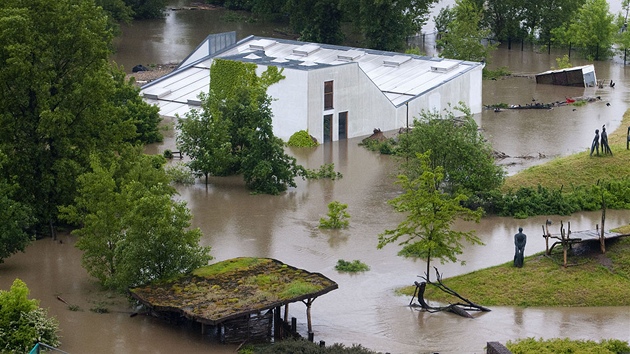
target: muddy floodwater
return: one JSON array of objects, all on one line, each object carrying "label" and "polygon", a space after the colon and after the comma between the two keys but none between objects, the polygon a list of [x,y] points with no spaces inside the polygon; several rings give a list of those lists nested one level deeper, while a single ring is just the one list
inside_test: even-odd
[{"label": "muddy floodwater", "polygon": [[[270,257],[306,270],[321,273],[337,282],[340,288],[314,300],[312,311],[315,340],[328,343],[361,344],[374,350],[393,353],[483,353],[486,342],[511,340],[527,337],[589,339],[613,338],[630,341],[630,307],[564,308],[493,307],[491,312],[476,315],[475,320],[444,313],[427,314],[408,307],[409,298],[394,295],[395,288],[412,284],[426,267],[424,262],[398,257],[396,244],[377,250],[377,235],[403,220],[386,202],[400,192],[394,184],[396,164],[392,158],[367,151],[358,145],[360,138],[325,144],[313,149],[287,149],[305,167],[313,169],[330,162],[344,175],[341,180],[297,181],[298,185],[279,196],[249,195],[240,177],[213,178],[207,186],[200,181],[193,186],[178,188],[179,198],[186,201],[194,216],[193,225],[203,230],[202,244],[212,247],[212,255],[219,261],[239,256]],[[0,289],[7,289],[16,277],[25,281],[32,293],[60,322],[63,350],[72,353],[234,353],[236,346],[220,344],[193,327],[172,325],[144,315],[130,316],[134,309],[122,297],[101,290],[81,267],[81,252],[73,247],[74,237],[62,234],[60,241],[38,240],[23,253],[12,256],[0,265]],[[568,88],[535,84],[532,74],[551,69],[562,50],[547,54],[545,48],[515,46],[511,51],[500,47],[488,65],[493,68],[505,66],[519,76],[483,82],[483,104],[526,104],[534,102],[548,103],[578,96],[600,96],[601,100],[579,107],[558,107],[552,110],[484,111],[475,117],[485,135],[495,148],[510,157],[500,161],[511,175],[526,167],[587,149],[597,129],[604,125],[610,133],[619,127],[623,113],[630,107],[628,70],[620,59],[595,63],[597,78],[616,81],[615,88]],[[171,11],[165,19],[138,23],[124,28],[113,60],[129,68],[136,64],[159,63],[182,60],[208,34],[228,30],[237,30],[239,38],[252,34],[274,36],[273,25],[225,23],[203,11]],[[525,250],[526,256],[543,251],[545,246],[541,227],[547,218],[552,220],[551,232],[558,232],[559,221],[570,222],[572,230],[591,229],[600,222],[601,212],[587,212],[566,216],[541,216],[523,220],[487,216],[479,224],[459,223],[454,227],[464,230],[474,229],[486,245],[467,247],[461,257],[466,263],[435,264],[446,278],[510,261],[514,253],[513,236],[521,226],[529,237]],[[322,231],[316,226],[332,200],[348,204],[350,228],[338,231]],[[338,259],[360,260],[370,266],[370,271],[354,275],[340,273],[333,269]],[[630,211],[607,210],[606,229],[630,223]],[[301,302],[290,305],[290,316],[297,317],[299,332],[306,334],[305,307]],[[147,148],[148,153],[157,153],[176,148],[172,134],[167,134],[165,141]],[[107,307],[109,313],[100,314],[90,310]],[[575,66],[587,63],[575,57],[571,60]],[[430,52],[433,45],[427,41],[425,51]],[[69,304],[79,311],[69,311]]]}]

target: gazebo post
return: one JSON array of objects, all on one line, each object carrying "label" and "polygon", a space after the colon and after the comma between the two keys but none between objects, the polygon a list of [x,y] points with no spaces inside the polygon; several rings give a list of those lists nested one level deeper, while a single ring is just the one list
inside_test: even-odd
[{"label": "gazebo post", "polygon": [[284,316],[284,321],[288,323],[289,306],[288,302],[286,305],[285,303]]},{"label": "gazebo post", "polygon": [[316,298],[309,298],[305,303],[307,309],[306,310],[307,320],[308,336],[311,341],[312,341],[313,335],[312,323],[311,316],[311,306],[315,299]]}]

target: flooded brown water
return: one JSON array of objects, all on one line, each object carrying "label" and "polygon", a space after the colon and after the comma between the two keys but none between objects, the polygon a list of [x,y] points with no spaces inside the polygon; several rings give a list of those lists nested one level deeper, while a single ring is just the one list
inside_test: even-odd
[{"label": "flooded brown water", "polygon": [[[325,163],[333,163],[344,177],[336,181],[298,181],[298,186],[279,196],[250,195],[238,177],[212,179],[208,187],[201,182],[192,186],[179,188],[180,198],[186,201],[194,216],[193,224],[203,230],[202,244],[212,246],[212,254],[217,261],[239,256],[273,257],[292,265],[328,276],[339,284],[339,289],[317,299],[312,308],[315,339],[348,344],[358,343],[375,350],[394,353],[482,353],[487,341],[505,341],[526,337],[589,339],[614,338],[630,341],[630,307],[590,308],[529,308],[499,307],[472,320],[442,313],[430,314],[408,308],[409,298],[394,295],[394,288],[411,284],[424,269],[424,262],[397,257],[397,246],[392,245],[376,250],[377,234],[395,226],[401,219],[386,202],[399,192],[394,184],[395,162],[389,157],[369,152],[358,146],[359,138],[323,145],[314,149],[288,149],[306,168],[316,168]],[[13,256],[0,265],[0,289],[7,289],[17,276],[31,288],[31,296],[40,300],[60,322],[63,350],[72,353],[233,353],[237,347],[218,344],[195,328],[174,326],[146,316],[129,317],[132,309],[124,299],[100,290],[80,265],[80,251],[73,247],[74,237],[64,235],[60,244],[49,239],[37,241],[23,253]],[[627,70],[618,60],[595,63],[598,78],[615,79],[616,87],[581,89],[536,85],[532,78],[520,77],[484,82],[483,103],[527,104],[533,101],[550,102],[574,96],[601,96],[601,101],[575,108],[561,107],[551,110],[485,111],[475,117],[494,148],[513,157],[504,161],[510,173],[558,156],[588,149],[595,130],[605,124],[609,132],[619,127],[622,114],[629,108]],[[209,33],[236,29],[239,39],[249,34],[274,35],[234,23],[223,23],[201,11],[175,11],[164,20],[140,22],[124,30],[124,37],[118,41],[116,61],[129,68],[138,63],[155,63],[181,60]],[[528,256],[545,249],[540,227],[548,217],[553,221],[552,230],[562,221],[570,221],[572,230],[590,229],[600,222],[600,212],[577,213],[569,217],[543,216],[523,220],[495,217],[484,218],[480,224],[458,223],[456,228],[475,229],[486,246],[467,247],[462,258],[467,264],[435,264],[448,277],[507,262],[513,257],[513,236],[521,226],[529,237],[525,252]],[[513,72],[527,75],[548,70],[562,52],[547,53],[545,48],[519,50],[498,49],[491,62],[490,67],[507,66]],[[351,217],[349,230],[323,231],[317,228],[319,218],[325,215],[327,203],[336,200],[347,204]],[[356,275],[338,273],[333,269],[338,259],[360,260],[372,267],[370,271]],[[630,211],[608,210],[606,229],[630,223]],[[305,305],[291,304],[290,315],[297,317],[301,333],[305,334]],[[167,148],[176,148],[171,135],[164,142],[147,148],[149,153],[160,153]],[[100,315],[89,310],[98,306],[109,307],[110,313]],[[78,307],[81,311],[71,311],[57,296]],[[540,154],[549,158],[522,159],[515,157]],[[586,63],[574,59],[574,65]]]}]

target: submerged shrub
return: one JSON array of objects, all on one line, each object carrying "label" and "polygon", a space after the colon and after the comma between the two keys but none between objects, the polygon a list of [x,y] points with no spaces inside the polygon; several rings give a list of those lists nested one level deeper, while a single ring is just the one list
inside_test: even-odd
[{"label": "submerged shrub", "polygon": [[304,130],[300,130],[292,135],[287,143],[288,146],[299,147],[315,147],[319,145],[316,139],[311,136],[308,132]]},{"label": "submerged shrub", "polygon": [[366,264],[364,263],[359,260],[354,260],[351,262],[346,261],[342,259],[339,259],[335,267],[336,270],[338,271],[354,273],[359,272],[367,271],[371,268]]},{"label": "submerged shrub", "polygon": [[344,228],[349,225],[349,221],[350,215],[346,212],[347,204],[343,204],[337,201],[334,201],[328,204],[328,210],[329,210],[327,214],[328,218],[320,218],[320,228],[337,229]]}]

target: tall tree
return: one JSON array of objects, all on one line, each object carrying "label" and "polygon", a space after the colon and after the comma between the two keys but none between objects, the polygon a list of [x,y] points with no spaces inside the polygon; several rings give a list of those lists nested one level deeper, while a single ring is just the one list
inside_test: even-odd
[{"label": "tall tree", "polygon": [[314,42],[332,44],[338,44],[343,41],[344,35],[341,28],[343,13],[340,7],[339,0],[287,0],[285,7],[288,14],[293,31],[300,34],[300,40],[310,42]]},{"label": "tall tree", "polygon": [[367,47],[375,49],[391,51],[399,51],[405,48],[407,39],[411,36],[418,34],[426,21],[431,7],[438,0],[404,0],[400,1],[388,0],[342,0],[342,7],[349,18],[359,30],[363,36]]},{"label": "tall tree", "polygon": [[604,60],[608,58],[612,55],[612,45],[617,28],[614,23],[614,17],[609,11],[609,6],[606,0],[587,0],[581,8],[577,12],[568,26],[565,33],[556,32],[557,36],[566,44],[570,44],[583,49],[584,56],[596,60]]},{"label": "tall tree", "polygon": [[523,9],[518,6],[518,0],[487,0],[483,12],[484,19],[483,22],[491,31],[495,39],[503,42],[507,42],[510,48],[511,42],[515,40],[522,40],[526,37],[527,33],[521,26]]},{"label": "tall tree", "polygon": [[[416,154],[424,154],[429,151],[433,151],[429,158],[431,168],[441,167],[445,176],[442,182],[442,188],[451,193],[464,193],[470,196],[483,194],[501,185],[504,181],[505,173],[501,167],[495,164],[491,146],[480,133],[469,109],[462,105],[444,113],[423,111],[419,117],[414,119],[413,128],[408,134],[402,134],[400,143],[403,155],[409,162],[403,165],[403,169],[408,176],[413,177],[418,165]],[[455,117],[454,109],[460,111],[465,115],[461,117]]]},{"label": "tall tree", "polygon": [[488,60],[490,52],[497,46],[490,44],[483,44],[490,34],[489,30],[482,29],[481,22],[483,18],[483,13],[481,8],[477,6],[473,0],[457,0],[456,5],[453,9],[454,13],[454,20],[447,25],[447,30],[437,42],[438,46],[442,48],[440,56],[446,58],[475,61],[481,61]]},{"label": "tall tree", "polygon": [[378,236],[378,249],[382,248],[387,244],[397,242],[402,248],[398,254],[405,257],[424,258],[426,262],[425,276],[429,281],[431,260],[438,259],[443,263],[446,261],[457,262],[457,256],[463,253],[463,239],[471,244],[482,244],[481,240],[475,236],[474,231],[456,231],[451,229],[452,224],[459,219],[478,222],[482,215],[481,209],[473,211],[462,206],[461,202],[468,198],[462,194],[452,195],[441,190],[441,184],[444,179],[443,167],[431,167],[430,152],[416,155],[419,161],[417,170],[412,171],[417,177],[413,178],[406,174],[399,175],[397,183],[402,187],[404,193],[389,201],[396,211],[406,213],[406,218],[394,229],[385,231]]},{"label": "tall tree", "polygon": [[158,128],[154,122],[138,123],[148,117],[155,119],[157,112],[138,98],[137,92],[129,89],[131,83],[122,81],[119,71],[111,67],[109,60],[111,50],[112,30],[105,13],[90,0],[83,1],[65,0],[54,1],[40,0],[8,0],[0,2],[0,106],[0,144],[9,158],[0,171],[7,180],[18,179],[21,187],[15,194],[16,200],[28,206],[34,214],[36,223],[41,231],[45,225],[52,228],[57,218],[57,206],[71,203],[75,195],[75,178],[88,169],[90,152],[116,149],[121,143],[138,139],[138,129],[145,136],[150,135],[149,130]]},{"label": "tall tree", "polygon": [[202,247],[198,244],[201,234],[199,229],[189,229],[191,216],[184,203],[172,200],[176,190],[168,185],[169,180],[163,168],[164,157],[143,155],[139,148],[122,150],[121,155],[101,156],[92,155],[92,171],[79,177],[79,195],[73,204],[60,208],[64,219],[80,227],[72,232],[78,236],[77,247],[84,251],[82,261],[89,274],[95,277],[105,286],[121,290],[153,280],[168,277],[181,272],[186,272],[206,264],[209,258],[210,247]]},{"label": "tall tree", "polygon": [[[26,248],[34,238],[27,230],[32,224],[33,220],[29,208],[23,204],[14,200],[14,196],[17,189],[19,189],[19,184],[15,182],[9,184],[9,181],[3,180],[3,176],[0,175],[0,264],[6,258],[19,251],[24,252]],[[0,168],[3,164],[6,158],[0,149]]]},{"label": "tall tree", "polygon": [[295,186],[294,178],[304,172],[301,166],[296,165],[295,159],[284,153],[282,141],[273,135],[272,126],[271,98],[266,93],[268,87],[284,78],[277,67],[270,66],[259,77],[256,73],[256,65],[252,64],[218,59],[212,63],[211,72],[210,94],[202,98],[203,112],[188,114],[185,119],[196,119],[197,122],[180,122],[182,129],[178,138],[180,150],[193,158],[189,165],[191,169],[205,175],[210,174],[220,175],[227,174],[242,173],[249,188],[259,193],[277,194],[291,186]]}]

